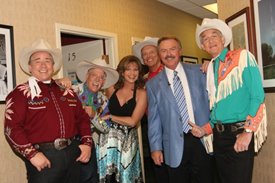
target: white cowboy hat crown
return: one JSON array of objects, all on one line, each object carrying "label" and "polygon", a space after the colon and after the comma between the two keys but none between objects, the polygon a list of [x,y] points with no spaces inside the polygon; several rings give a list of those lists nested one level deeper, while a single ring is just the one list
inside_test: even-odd
[{"label": "white cowboy hat crown", "polygon": [[113,85],[118,81],[119,75],[117,71],[109,66],[110,65],[107,65],[105,60],[101,58],[96,58],[95,60],[89,61],[85,60],[80,62],[77,67],[77,71],[76,72],[79,79],[83,82],[87,81],[86,80],[87,71],[93,68],[98,68],[103,70],[106,74],[106,79],[104,84],[102,88],[103,89],[107,88]]},{"label": "white cowboy hat crown", "polygon": [[144,64],[144,62],[141,55],[141,51],[145,46],[152,45],[156,47],[157,47],[158,39],[160,38],[145,37],[145,39],[143,41],[136,44],[132,47],[133,54],[137,57],[138,57],[142,64]]},{"label": "white cowboy hat crown", "polygon": [[204,18],[201,25],[197,25],[196,32],[196,42],[199,48],[201,48],[201,45],[200,34],[205,31],[211,29],[216,29],[220,31],[224,37],[225,39],[224,47],[227,47],[228,45],[232,40],[232,32],[228,25],[223,21],[219,19],[214,19]]},{"label": "white cowboy hat crown", "polygon": [[23,71],[30,75],[32,74],[29,71],[29,63],[30,57],[33,53],[41,51],[45,51],[49,53],[50,53],[53,58],[54,62],[54,73],[56,73],[60,68],[62,64],[62,57],[61,50],[57,48],[52,48],[48,42],[43,39],[38,39],[32,43],[30,47],[27,47],[22,50],[19,59],[19,64]]}]

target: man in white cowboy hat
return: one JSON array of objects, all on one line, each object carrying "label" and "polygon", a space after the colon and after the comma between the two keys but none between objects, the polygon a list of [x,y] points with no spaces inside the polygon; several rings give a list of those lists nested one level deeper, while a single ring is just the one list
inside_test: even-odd
[{"label": "man in white cowboy hat", "polygon": [[[144,77],[146,82],[147,81],[155,77],[158,73],[162,71],[164,67],[160,59],[158,52],[157,46],[158,38],[146,37],[145,37],[143,41],[136,44],[132,47],[133,53],[136,56],[140,59],[141,63],[146,65],[148,67],[149,71]],[[167,183],[169,182],[167,169],[165,164],[163,163],[160,165],[156,165],[152,162],[154,168],[155,174],[155,178],[157,183]],[[148,137],[147,132],[148,134],[148,123],[147,116],[146,113],[142,119],[142,126],[143,142],[145,142],[143,146],[146,145],[149,147],[144,147],[144,153],[146,157],[146,153],[150,156]],[[146,151],[147,148],[149,152]]]},{"label": "man in white cowboy hat", "polygon": [[117,71],[108,66],[104,59],[98,58],[92,61],[82,61],[78,64],[77,69],[77,77],[83,82],[80,84],[72,86],[78,95],[83,107],[91,119],[91,130],[93,135],[93,139],[96,146],[96,152],[93,150],[90,161],[88,163],[82,164],[81,169],[81,183],[95,183],[99,182],[97,172],[100,172],[96,168],[100,169],[102,167],[97,167],[97,161],[100,157],[99,146],[98,142],[100,133],[107,133],[109,129],[111,121],[107,120],[102,120],[101,117],[109,114],[108,104],[108,100],[101,90],[101,89],[105,89],[115,84],[118,80],[119,76]]},{"label": "man in white cowboy hat", "polygon": [[136,44],[132,47],[133,50],[133,54],[139,58],[142,64],[144,64],[149,67],[149,72],[145,77],[146,81],[153,78],[155,76],[161,71],[163,70],[163,65],[158,54],[157,45],[158,38],[145,37],[145,38],[143,41]]},{"label": "man in white cowboy hat", "polygon": [[[89,117],[85,112],[76,94],[70,89],[65,89],[57,85],[52,78],[53,74],[57,72],[61,65],[61,53],[60,49],[53,49],[44,39],[39,39],[22,51],[19,59],[19,63],[23,71],[30,75],[28,82],[19,85],[6,97],[6,108],[4,129],[6,138],[12,148],[22,156],[26,166],[27,172],[27,178],[29,182],[36,183],[57,182],[62,183],[72,183],[79,182],[80,162],[88,162],[90,158],[92,141],[90,128]],[[81,136],[80,142],[74,138],[77,134]]]},{"label": "man in white cowboy hat", "polygon": [[[211,114],[210,121],[213,131],[214,139],[213,143],[214,147],[214,153],[218,172],[222,183],[250,183],[252,180],[252,175],[254,156],[254,149],[258,151],[266,137],[266,117],[264,101],[264,94],[261,77],[255,58],[249,51],[242,49],[230,51],[227,48],[232,39],[232,33],[230,28],[222,20],[204,18],[202,24],[197,26],[196,33],[196,41],[198,46],[207,52],[213,57],[208,67],[207,74],[207,88],[210,101]],[[254,147],[254,132],[259,138]],[[202,133],[198,136],[205,134],[204,130],[200,129]]]}]

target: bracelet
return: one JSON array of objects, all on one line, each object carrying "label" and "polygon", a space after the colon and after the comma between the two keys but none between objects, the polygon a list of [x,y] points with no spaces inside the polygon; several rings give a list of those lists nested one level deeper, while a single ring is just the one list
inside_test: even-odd
[{"label": "bracelet", "polygon": [[109,120],[112,120],[112,115],[110,114],[109,116]]}]

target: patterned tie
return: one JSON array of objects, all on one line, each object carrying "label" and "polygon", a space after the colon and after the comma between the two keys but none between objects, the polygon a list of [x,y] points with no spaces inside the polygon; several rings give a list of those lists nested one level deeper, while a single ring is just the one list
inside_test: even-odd
[{"label": "patterned tie", "polygon": [[191,128],[191,127],[188,123],[189,117],[187,108],[186,101],[183,88],[179,77],[177,71],[174,70],[174,76],[173,80],[174,94],[177,104],[179,108],[179,109],[183,124],[183,131],[184,133],[188,133]]}]

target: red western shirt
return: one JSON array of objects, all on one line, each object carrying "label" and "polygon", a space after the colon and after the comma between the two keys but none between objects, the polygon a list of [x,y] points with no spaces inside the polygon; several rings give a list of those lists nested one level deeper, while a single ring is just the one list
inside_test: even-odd
[{"label": "red western shirt", "polygon": [[145,76],[145,78],[146,82],[154,77],[160,72],[163,70],[164,66],[161,64],[157,70],[153,72],[149,72],[147,76]]},{"label": "red western shirt", "polygon": [[33,146],[32,144],[48,142],[52,142],[58,138],[71,138],[78,134],[82,137],[81,142],[82,144],[91,145],[92,141],[91,138],[90,121],[88,116],[84,110],[76,94],[70,89],[65,90],[60,87],[52,80],[50,84],[45,84],[41,82],[38,82],[41,92],[40,97],[35,97],[32,101],[28,83],[25,83],[18,86],[7,96],[6,101],[5,122],[4,127],[7,140],[13,149],[17,151],[28,159],[32,158],[38,151]]}]

